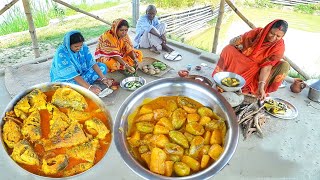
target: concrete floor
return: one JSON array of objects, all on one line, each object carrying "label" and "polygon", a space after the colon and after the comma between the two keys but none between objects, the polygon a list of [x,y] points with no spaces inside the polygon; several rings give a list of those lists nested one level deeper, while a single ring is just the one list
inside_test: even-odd
[{"label": "concrete floor", "polygon": [[[310,101],[307,97],[308,88],[304,90],[299,94],[295,94],[291,92],[288,86],[283,88],[270,96],[275,97],[279,97],[288,101],[295,105],[299,112],[298,117],[293,120],[284,120],[273,118],[263,126],[264,135],[263,139],[253,135],[244,142],[242,134],[240,136],[239,143],[236,151],[228,165],[212,179],[228,179],[232,180],[239,179],[320,179],[320,164],[319,147],[320,131],[316,128],[320,126],[320,105],[316,103],[311,103],[314,107],[307,105]],[[121,180],[128,179],[129,180],[142,179],[125,165],[117,151],[113,142],[105,158],[90,170],[78,177],[70,179],[106,179]],[[163,60],[161,55],[154,55],[147,51],[144,51],[145,56],[154,56],[161,59],[174,68],[174,69],[164,76],[167,77],[173,77],[177,76],[176,72],[181,69],[185,69],[187,64],[198,65],[204,63],[209,65],[200,72],[191,71],[192,74],[198,73],[209,78],[215,64],[208,61],[208,57],[217,57],[183,45],[176,44],[176,49],[183,55],[184,59],[179,62],[170,62]],[[0,151],[0,179],[43,179],[29,174],[17,167],[8,157],[2,148]],[[2,113],[6,105],[11,99],[6,89],[4,79],[4,75],[0,75],[0,112]],[[114,120],[116,113],[124,99],[131,93],[121,89],[113,105],[108,106]],[[139,73],[149,82],[157,78]]]}]

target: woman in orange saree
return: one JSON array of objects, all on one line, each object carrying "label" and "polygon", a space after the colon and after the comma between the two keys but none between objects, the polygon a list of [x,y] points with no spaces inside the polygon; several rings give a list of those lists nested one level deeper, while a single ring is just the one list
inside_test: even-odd
[{"label": "woman in orange saree", "polygon": [[101,62],[107,65],[109,71],[112,72],[119,70],[127,70],[131,73],[133,73],[137,70],[135,68],[139,64],[137,63],[142,61],[143,56],[141,51],[134,50],[133,45],[127,33],[128,31],[129,25],[127,21],[123,19],[117,19],[113,21],[111,29],[102,34],[99,39],[97,47],[95,53],[95,57],[97,62]]},{"label": "woman in orange saree", "polygon": [[284,40],[282,38],[286,33],[288,26],[287,22],[283,20],[274,20],[263,28],[257,28],[247,32],[244,34],[234,38],[230,42],[222,51],[220,55],[220,58],[214,71],[213,72],[212,77],[216,72],[227,71],[236,73],[242,76],[246,80],[246,84],[242,89],[242,93],[248,93],[256,95],[259,99],[263,100],[268,94],[277,90],[288,73],[290,66],[286,61],[281,60],[284,54],[285,48]]}]

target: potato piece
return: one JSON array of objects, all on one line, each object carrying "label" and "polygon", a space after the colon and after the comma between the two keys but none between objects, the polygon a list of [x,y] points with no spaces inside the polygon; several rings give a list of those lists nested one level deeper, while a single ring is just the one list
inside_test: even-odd
[{"label": "potato piece", "polygon": [[187,114],[187,121],[188,123],[192,122],[196,122],[200,120],[200,115],[196,113],[192,113],[194,114]]},{"label": "potato piece", "polygon": [[207,167],[209,160],[210,160],[210,156],[208,155],[203,155],[201,161],[201,165],[200,166],[202,169],[206,167]]},{"label": "potato piece", "polygon": [[137,118],[135,122],[148,121],[152,121],[153,119],[153,113],[149,113],[141,115],[138,119]]},{"label": "potato piece", "polygon": [[166,109],[171,112],[175,111],[178,107],[177,103],[173,100],[168,100],[167,103]]},{"label": "potato piece", "polygon": [[154,119],[158,120],[164,117],[168,117],[168,111],[165,109],[156,109],[153,111],[154,117]]},{"label": "potato piece", "polygon": [[198,158],[199,154],[201,150],[204,145],[204,141],[203,137],[199,136],[195,136],[193,140],[191,142],[189,152],[190,156],[195,157],[193,158]]},{"label": "potato piece", "polygon": [[183,109],[188,113],[192,114],[197,112],[197,109],[196,108],[192,108],[187,106],[182,106]]},{"label": "potato piece", "polygon": [[142,154],[141,155],[141,159],[144,160],[144,161],[150,169],[151,152],[150,151]]},{"label": "potato piece", "polygon": [[183,155],[184,151],[184,149],[178,145],[173,143],[167,143],[164,148],[164,150],[167,154],[178,155]]},{"label": "potato piece", "polygon": [[187,165],[194,171],[197,172],[195,171],[199,171],[200,167],[200,163],[196,160],[189,156],[183,156],[181,161]]},{"label": "potato piece", "polygon": [[208,152],[208,154],[212,159],[217,160],[218,160],[219,157],[223,151],[223,148],[218,144],[213,144],[210,148]]},{"label": "potato piece", "polygon": [[213,144],[217,144],[222,145],[222,141],[221,132],[219,129],[214,129],[216,130],[213,130],[211,135],[210,142],[211,146]]},{"label": "potato piece", "polygon": [[162,149],[158,148],[153,148],[151,152],[150,166],[150,170],[155,173],[159,174],[164,175],[165,173],[166,166],[165,163],[167,156],[166,154]]},{"label": "potato piece", "polygon": [[149,150],[148,146],[144,145],[143,145],[141,146],[140,146],[138,150],[140,154],[142,154],[148,152]]},{"label": "potato piece", "polygon": [[165,161],[165,176],[171,176],[172,175],[174,162],[172,161]]},{"label": "potato piece", "polygon": [[205,124],[205,130],[209,131],[213,131],[214,129],[218,129],[219,128],[219,124],[217,120],[213,120],[209,122],[210,123]]},{"label": "potato piece", "polygon": [[169,130],[173,130],[173,126],[171,122],[168,118],[164,117],[160,119],[157,123],[157,125],[161,125],[169,129]]},{"label": "potato piece", "polygon": [[187,132],[184,132],[184,134],[190,144],[193,139],[194,137],[195,136]]},{"label": "potato piece", "polygon": [[202,116],[199,123],[200,125],[204,125],[210,122],[211,120],[211,118],[207,116]]},{"label": "potato piece", "polygon": [[153,132],[154,126],[152,123],[143,121],[144,122],[140,122],[136,123],[136,126],[137,130],[143,133],[149,133]]},{"label": "potato piece", "polygon": [[156,124],[154,128],[154,129],[153,133],[156,134],[169,134],[169,129],[163,126],[159,125]]},{"label": "potato piece", "polygon": [[152,136],[150,140],[151,143],[155,145],[156,145],[156,147],[164,148],[167,143],[169,143],[169,141],[168,137],[162,134],[156,134]]},{"label": "potato piece", "polygon": [[143,105],[140,109],[139,113],[140,115],[144,114],[153,113],[153,110],[151,106],[149,105]]},{"label": "potato piece", "polygon": [[177,131],[170,131],[169,133],[169,137],[176,143],[184,147],[185,148],[189,148],[189,144],[187,139],[181,132]]},{"label": "potato piece", "polygon": [[188,176],[190,173],[190,167],[184,163],[182,162],[175,162],[174,165],[174,169],[175,173],[179,176]]},{"label": "potato piece", "polygon": [[197,135],[202,135],[205,131],[203,127],[203,126],[196,122],[190,122],[192,123],[187,123],[186,127],[186,131],[190,133],[190,134]]},{"label": "potato piece", "polygon": [[175,162],[177,162],[181,161],[181,156],[178,155],[168,154],[167,159],[168,160]]},{"label": "potato piece", "polygon": [[204,137],[204,144],[206,145],[210,144],[211,132],[210,131],[206,131]]},{"label": "potato piece", "polygon": [[200,155],[204,156],[202,155],[207,155],[209,150],[211,146],[209,145],[205,145],[201,148]]},{"label": "potato piece", "polygon": [[213,116],[213,112],[210,108],[206,107],[200,107],[198,110],[198,114],[200,114],[200,116],[207,116],[211,118]]},{"label": "potato piece", "polygon": [[176,129],[180,129],[184,123],[185,123],[187,114],[186,111],[180,108],[179,108],[175,110],[172,115],[172,124],[175,130]]},{"label": "potato piece", "polygon": [[139,144],[140,138],[140,133],[139,131],[135,131],[132,136],[127,138],[129,143],[131,147],[137,147],[141,144]]}]

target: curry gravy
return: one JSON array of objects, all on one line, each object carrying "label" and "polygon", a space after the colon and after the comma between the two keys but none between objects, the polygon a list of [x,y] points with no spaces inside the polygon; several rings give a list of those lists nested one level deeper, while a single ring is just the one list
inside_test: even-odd
[{"label": "curry gravy", "polygon": [[[39,166],[35,165],[30,165],[22,164],[18,163],[21,167],[30,172],[41,176],[54,177],[63,177],[63,171],[58,172],[58,173],[53,175],[49,175],[45,174],[42,170],[42,160],[44,156],[48,156],[48,154],[54,157],[59,154],[65,154],[67,148],[61,148],[50,150],[52,151],[45,152],[44,147],[39,143],[30,143],[30,144],[34,149],[39,158],[40,164]],[[90,112],[92,118],[95,117],[101,120],[106,126],[110,131],[112,127],[109,127],[107,116],[100,110],[96,103],[89,99],[85,97],[86,102],[88,103],[88,107],[85,110],[85,112]],[[95,156],[94,165],[100,161],[104,157],[111,143],[112,134],[111,132],[106,135],[105,139],[99,141],[100,146],[97,150]],[[49,125],[50,115],[47,110],[41,110],[40,112],[41,120],[40,125],[41,123],[41,139],[47,139],[50,131],[50,123]],[[68,159],[68,164],[65,170],[68,170],[80,163],[85,163],[86,161],[70,157]],[[47,102],[51,102],[52,97],[55,91],[43,92],[47,97]],[[78,121],[83,127],[84,132],[88,133],[84,125],[84,121]],[[13,149],[5,145],[9,155],[12,153]],[[59,108],[60,112],[66,113],[68,109],[64,108]]]}]

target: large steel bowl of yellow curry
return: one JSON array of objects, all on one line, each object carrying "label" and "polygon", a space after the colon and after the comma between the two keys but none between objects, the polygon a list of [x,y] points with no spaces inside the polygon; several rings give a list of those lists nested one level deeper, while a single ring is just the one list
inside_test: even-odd
[{"label": "large steel bowl of yellow curry", "polygon": [[217,173],[228,163],[236,149],[239,135],[236,117],[231,107],[221,95],[215,90],[205,85],[193,80],[182,78],[166,78],[158,80],[152,81],[131,94],[122,104],[117,114],[114,129],[115,142],[117,149],[127,166],[137,174],[145,179],[207,179],[213,176]]},{"label": "large steel bowl of yellow curry", "polygon": [[62,178],[79,175],[95,167],[105,156],[111,144],[113,127],[111,117],[109,113],[101,99],[91,92],[84,88],[73,84],[63,83],[44,83],[29,88],[15,96],[7,106],[1,117],[1,144],[5,150],[8,164],[13,161],[18,171],[24,170],[36,176],[58,178]]}]

